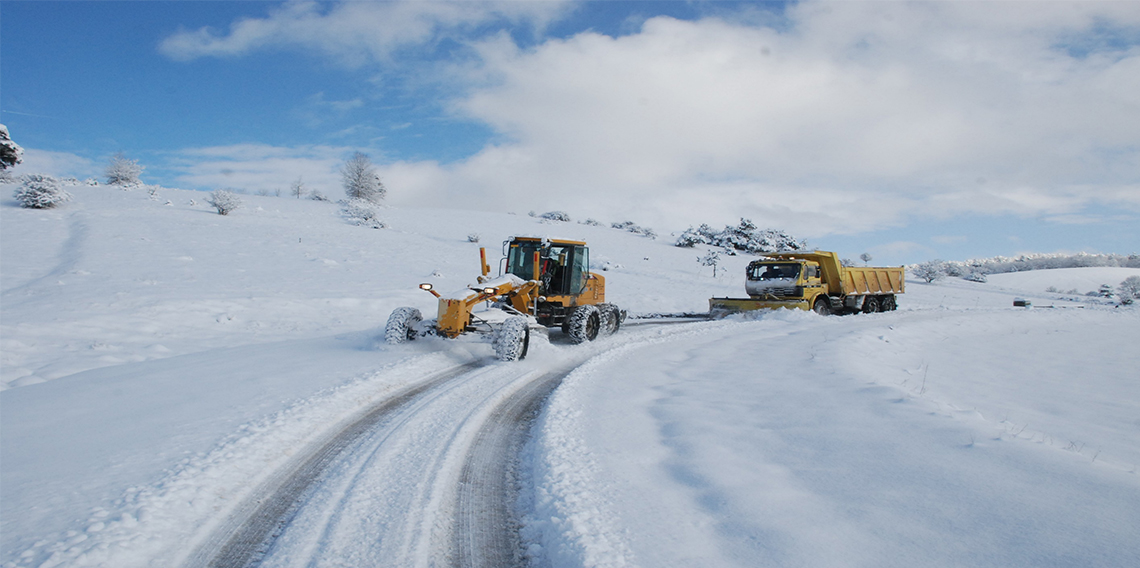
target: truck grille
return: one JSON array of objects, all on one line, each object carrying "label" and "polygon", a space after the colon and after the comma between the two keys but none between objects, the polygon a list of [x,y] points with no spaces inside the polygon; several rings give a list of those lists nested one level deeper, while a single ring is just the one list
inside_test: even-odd
[{"label": "truck grille", "polygon": [[802,287],[796,286],[791,286],[787,287],[777,287],[765,288],[761,294],[756,295],[756,297],[802,297],[803,293]]}]

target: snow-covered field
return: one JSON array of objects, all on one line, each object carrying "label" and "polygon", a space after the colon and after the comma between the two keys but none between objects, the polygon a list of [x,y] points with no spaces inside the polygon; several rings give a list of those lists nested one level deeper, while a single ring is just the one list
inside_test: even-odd
[{"label": "snow-covered field", "polygon": [[[539,566],[1128,566],[1140,559],[1140,390],[1140,310],[1078,295],[1045,293],[1046,287],[1086,292],[1140,273],[1140,269],[1088,268],[994,275],[984,284],[951,279],[930,285],[911,281],[896,313],[824,318],[800,311],[672,325],[628,325],[617,335],[586,346],[568,346],[557,332],[517,367],[521,374],[584,360],[552,395],[523,454],[522,532],[528,557]],[[0,186],[0,558],[3,566],[172,566],[182,561],[260,484],[297,452],[374,402],[458,363],[491,366],[482,380],[510,381],[485,344],[436,340],[389,347],[376,341],[390,310],[407,304],[433,314],[436,301],[415,286],[428,280],[448,291],[471,283],[478,270],[477,232],[493,260],[509,235],[545,235],[587,240],[595,270],[605,267],[608,298],[632,312],[704,311],[710,296],[740,296],[745,257],[725,258],[715,279],[694,250],[604,227],[539,221],[524,214],[408,209],[381,210],[390,228],[377,230],[346,224],[334,203],[244,195],[245,207],[226,217],[215,215],[201,193],[73,187],[74,201],[59,210],[25,211],[8,198],[15,186]],[[339,565],[338,548],[316,542],[304,563],[287,555],[269,558],[276,565]],[[386,538],[343,523],[342,542],[364,547]],[[433,555],[415,552],[406,564],[431,565]],[[1030,299],[1033,309],[1013,308],[1013,298]]]}]

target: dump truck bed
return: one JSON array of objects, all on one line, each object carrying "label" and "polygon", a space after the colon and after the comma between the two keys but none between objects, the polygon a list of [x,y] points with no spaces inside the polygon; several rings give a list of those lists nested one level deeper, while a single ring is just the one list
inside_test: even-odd
[{"label": "dump truck bed", "polygon": [[856,294],[899,294],[904,293],[905,283],[903,267],[842,267],[842,278],[843,294],[847,295]]}]

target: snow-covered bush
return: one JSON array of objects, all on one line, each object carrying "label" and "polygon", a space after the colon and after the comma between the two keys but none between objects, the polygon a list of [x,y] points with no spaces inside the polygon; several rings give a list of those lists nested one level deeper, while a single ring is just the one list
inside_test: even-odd
[{"label": "snow-covered bush", "polygon": [[578,223],[586,225],[591,226],[601,226],[600,222],[592,218],[588,218],[585,220]]},{"label": "snow-covered bush", "polygon": [[945,269],[945,264],[942,260],[937,259],[921,263],[910,268],[910,273],[928,283],[940,280],[946,276]]},{"label": "snow-covered bush", "polygon": [[54,208],[72,199],[71,195],[60,187],[59,183],[53,177],[39,174],[30,174],[23,177],[23,183],[20,188],[16,190],[14,197],[20,203],[22,207],[40,209]]},{"label": "snow-covered bush", "polygon": [[105,171],[105,175],[108,184],[120,186],[126,189],[141,184],[140,176],[145,167],[139,165],[137,160],[131,160],[125,157],[121,152],[112,157],[110,162]]},{"label": "snow-covered bush", "polygon": [[657,235],[653,229],[646,227],[642,227],[631,221],[625,221],[623,222],[619,222],[611,223],[611,228],[622,230],[641,235],[652,239],[656,239]]},{"label": "snow-covered bush", "polygon": [[5,125],[0,124],[0,170],[6,170],[22,162],[23,148],[11,140],[8,129]]},{"label": "snow-covered bush", "polygon": [[310,194],[309,199],[316,201],[323,202],[331,202],[331,199],[323,194],[323,193],[317,190],[313,190]]},{"label": "snow-covered bush", "polygon": [[342,201],[342,215],[350,224],[378,229],[386,228],[388,226],[379,219],[377,212],[374,208],[375,203],[361,199],[350,199],[352,200]]},{"label": "snow-covered bush", "polygon": [[10,170],[4,169],[0,169],[0,184],[14,184],[19,182],[19,180]]},{"label": "snow-covered bush", "polygon": [[373,203],[379,203],[386,194],[386,189],[380,179],[369,157],[365,154],[357,152],[341,167],[342,181],[346,195],[351,199],[360,200]]},{"label": "snow-covered bush", "polygon": [[1117,291],[1122,301],[1130,304],[1135,300],[1140,299],[1140,276],[1130,276],[1119,284]]},{"label": "snow-covered bush", "polygon": [[477,233],[472,233],[467,236],[467,241],[473,243],[479,243],[480,241],[480,235]]},{"label": "snow-covered bush", "polygon": [[978,272],[973,272],[961,277],[968,281],[982,283],[986,283],[988,280],[986,275],[982,273]]},{"label": "snow-covered bush", "polygon": [[84,183],[89,186],[90,186],[94,187],[99,185],[99,183],[97,179],[93,177],[91,177],[86,179]]},{"label": "snow-covered bush", "polygon": [[570,222],[571,220],[570,216],[566,213],[562,211],[550,211],[540,215],[539,217],[546,220],[562,222]]},{"label": "snow-covered bush", "polygon": [[727,226],[721,231],[715,231],[705,223],[695,229],[691,227],[681,234],[675,244],[679,247],[690,247],[700,244],[722,247],[730,254],[741,251],[755,254],[788,250],[806,250],[806,241],[798,240],[781,230],[767,229],[758,229],[750,219],[742,218],[737,226]]},{"label": "snow-covered bush", "polygon": [[232,192],[227,190],[216,190],[210,194],[206,201],[217,210],[220,215],[227,215],[241,206],[242,202],[240,198]]}]

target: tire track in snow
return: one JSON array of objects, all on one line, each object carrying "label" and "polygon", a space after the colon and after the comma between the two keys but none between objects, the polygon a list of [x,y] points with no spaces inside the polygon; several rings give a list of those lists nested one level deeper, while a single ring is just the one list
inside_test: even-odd
[{"label": "tire track in snow", "polygon": [[431,391],[478,367],[479,363],[470,363],[444,371],[429,379],[399,392],[375,405],[362,416],[331,437],[328,441],[296,460],[296,466],[289,468],[274,476],[252,495],[233,517],[233,521],[213,533],[183,565],[188,568],[201,566],[230,568],[255,565],[268,546],[296,511],[299,499],[320,476],[355,440],[401,409],[406,408]]}]

